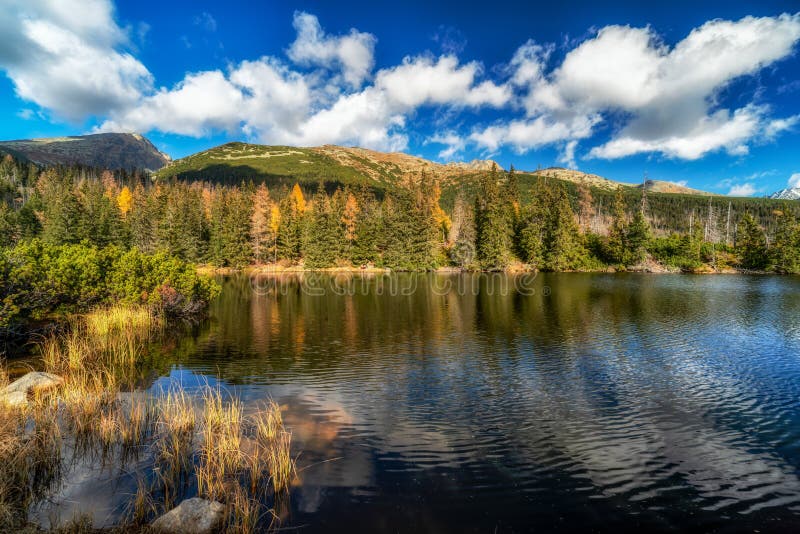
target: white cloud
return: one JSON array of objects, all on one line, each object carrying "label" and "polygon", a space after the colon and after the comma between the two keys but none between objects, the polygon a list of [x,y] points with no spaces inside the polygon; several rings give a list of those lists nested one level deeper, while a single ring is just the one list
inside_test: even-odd
[{"label": "white cloud", "polygon": [[788,181],[788,185],[792,188],[796,187],[800,187],[800,173],[796,173],[792,174]]},{"label": "white cloud", "polygon": [[668,156],[689,160],[697,160],[709,152],[723,148],[731,155],[744,155],[748,153],[748,141],[763,131],[768,123],[765,119],[767,108],[752,106],[747,106],[731,113],[727,110],[720,110],[709,116],[702,116],[692,128],[661,137],[649,138],[641,138],[634,135],[622,133],[602,146],[593,148],[589,156],[610,159],[614,159],[643,152],[660,152]]},{"label": "white cloud", "polygon": [[[227,68],[188,73],[172,87],[156,87],[148,69],[131,54],[128,33],[115,22],[112,0],[8,0],[0,14],[0,67],[10,76],[19,97],[63,118],[81,121],[92,115],[103,119],[99,131],[136,130],[203,136],[222,130],[261,142],[306,145],[329,143],[352,144],[383,150],[402,150],[408,146],[408,124],[426,107],[436,112],[438,133],[427,141],[444,145],[438,157],[449,160],[472,146],[489,154],[507,146],[518,154],[550,145],[559,149],[559,162],[575,168],[579,141],[590,157],[613,159],[646,152],[693,161],[720,150],[735,156],[746,155],[753,144],[770,141],[800,123],[800,115],[775,118],[769,105],[752,102],[725,107],[719,104],[722,89],[740,76],[752,75],[790,55],[800,36],[800,14],[726,21],[715,19],[691,31],[684,39],[669,47],[650,27],[608,26],[568,51],[561,62],[552,66],[554,45],[528,41],[518,48],[506,65],[487,72],[479,61],[461,61],[453,51],[437,57],[428,53],[405,57],[400,63],[375,70],[375,35],[352,29],[343,34],[326,34],[315,15],[296,11],[293,21],[297,34],[283,58],[267,57],[230,64]],[[451,121],[458,113],[479,113],[487,108],[511,110],[504,118],[476,123],[464,131],[453,130]],[[592,147],[589,141],[603,122],[616,126],[607,142]],[[209,31],[217,29],[216,19],[204,12],[194,22]]]},{"label": "white cloud", "polygon": [[553,120],[545,115],[529,120],[515,120],[490,126],[482,130],[475,130],[469,137],[477,146],[490,153],[496,152],[502,145],[510,145],[516,153],[524,153],[533,149],[559,142],[586,138],[591,135],[593,126],[601,119],[597,115],[573,117],[569,120]]},{"label": "white cloud", "polygon": [[431,143],[445,145],[445,148],[438,153],[438,158],[443,161],[452,161],[454,157],[462,153],[466,148],[466,140],[454,131],[437,133],[425,141],[426,144]]},{"label": "white cloud", "polygon": [[[790,54],[800,35],[800,14],[760,18],[746,17],[738,21],[713,20],[695,29],[685,38],[672,47],[665,45],[653,29],[624,26],[608,26],[567,53],[561,64],[546,71],[553,48],[529,41],[519,48],[510,62],[510,84],[527,89],[519,98],[527,117],[550,125],[550,131],[564,132],[563,140],[573,141],[594,135],[593,128],[583,136],[571,135],[571,126],[579,116],[594,126],[612,116],[622,124],[608,142],[591,150],[588,157],[614,159],[641,153],[654,152],[681,159],[699,159],[709,152],[724,150],[733,155],[746,155],[752,142],[768,141],[797,124],[800,116],[772,119],[768,106],[751,103],[737,109],[723,109],[716,104],[719,91],[740,76],[753,74]],[[518,139],[514,142],[499,134],[502,128],[496,125],[474,137],[493,150],[506,143],[518,151],[540,146],[543,134],[532,131],[530,140]],[[561,161],[570,161],[566,149]],[[508,128],[518,119],[510,119]]]},{"label": "white cloud", "polygon": [[316,16],[303,12],[294,12],[294,27],[297,32],[297,37],[288,50],[287,55],[294,62],[301,65],[321,66],[329,68],[333,65],[338,65],[342,67],[344,79],[351,87],[359,87],[364,80],[368,78],[374,65],[374,48],[376,39],[372,34],[360,32],[352,28],[349,34],[342,36],[330,36],[325,34]]},{"label": "white cloud", "polygon": [[108,0],[9,0],[0,11],[0,68],[4,69],[13,83],[18,96],[50,110],[60,117],[78,121],[89,115],[102,115],[113,109],[121,109],[136,105],[142,93],[148,91],[152,83],[152,75],[132,54],[120,50],[128,44],[127,34],[113,20],[113,7]]},{"label": "white cloud", "polygon": [[163,88],[142,100],[138,105],[122,112],[114,112],[98,131],[133,130],[141,131],[158,130],[202,137],[215,130],[242,131],[251,138],[266,143],[312,146],[327,143],[352,144],[379,150],[401,150],[407,147],[408,137],[403,131],[408,116],[423,106],[471,107],[501,105],[510,97],[503,88],[489,82],[475,83],[481,67],[476,63],[459,64],[456,58],[446,55],[437,59],[423,56],[405,59],[401,65],[376,72],[374,84],[356,92],[334,94],[331,104],[330,87],[316,75],[296,72],[272,57],[236,65],[226,74],[218,70],[191,74],[172,89]]},{"label": "white cloud", "polygon": [[401,65],[380,71],[376,76],[375,87],[385,93],[388,100],[398,107],[411,108],[426,105],[492,106],[501,107],[510,100],[511,95],[507,87],[497,85],[488,80],[476,86],[475,81],[481,69],[480,64],[474,61],[460,66],[456,56],[444,55],[435,60],[429,56],[406,57]]},{"label": "white cloud", "polygon": [[559,158],[558,162],[565,164],[568,168],[573,169],[577,169],[577,165],[575,156],[575,152],[578,142],[577,140],[571,140],[566,143],[564,147],[563,151]]},{"label": "white cloud", "polygon": [[772,120],[766,107],[750,104],[736,110],[714,109],[717,93],[735,78],[754,73],[791,53],[794,45],[800,38],[800,15],[758,18],[746,17],[736,22],[717,20],[711,21],[694,30],[671,49],[663,44],[651,29],[616,26],[607,27],[569,53],[562,64],[554,73],[550,82],[532,90],[531,105],[562,112],[623,111],[631,117],[609,142],[591,151],[590,156],[612,159],[643,152],[659,152],[670,157],[697,159],[712,151],[723,149],[733,154],[746,154],[753,139],[769,139],[798,122],[796,117]]},{"label": "white cloud", "polygon": [[734,185],[729,189],[728,195],[732,196],[743,197],[751,196],[758,191],[751,183],[745,183],[741,184]]}]

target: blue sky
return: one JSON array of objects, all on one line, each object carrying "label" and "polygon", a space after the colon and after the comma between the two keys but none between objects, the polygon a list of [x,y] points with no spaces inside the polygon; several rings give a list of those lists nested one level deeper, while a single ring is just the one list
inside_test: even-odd
[{"label": "blue sky", "polygon": [[0,100],[0,138],[11,139],[105,131],[140,131],[175,158],[231,140],[290,145],[344,144],[384,150],[399,150],[441,161],[487,158],[525,170],[554,165],[572,167],[622,181],[637,182],[644,175],[722,193],[762,195],[800,181],[800,13],[796,2],[670,2],[658,7],[639,2],[571,2],[568,7],[496,1],[491,3],[382,2],[171,2],[91,0],[8,0],[0,15]]}]

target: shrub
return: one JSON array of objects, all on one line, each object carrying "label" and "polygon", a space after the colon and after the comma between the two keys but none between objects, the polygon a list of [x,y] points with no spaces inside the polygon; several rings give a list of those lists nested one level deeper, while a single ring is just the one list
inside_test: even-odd
[{"label": "shrub", "polygon": [[32,240],[8,249],[0,249],[0,328],[34,319],[40,319],[56,314],[82,311],[99,304],[119,302],[152,306],[168,315],[185,316],[201,312],[219,290],[218,285],[210,279],[197,274],[193,265],[162,253],[148,255],[136,249],[126,251],[114,246],[98,248],[85,244],[49,245],[39,240]]}]

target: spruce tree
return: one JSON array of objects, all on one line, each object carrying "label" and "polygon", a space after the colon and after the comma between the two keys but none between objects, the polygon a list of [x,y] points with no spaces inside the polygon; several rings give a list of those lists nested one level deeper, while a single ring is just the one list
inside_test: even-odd
[{"label": "spruce tree", "polygon": [[626,261],[626,243],[627,221],[625,210],[625,203],[622,188],[618,187],[615,193],[612,216],[612,222],[607,241],[606,252],[610,262],[623,265]]},{"label": "spruce tree", "polygon": [[742,267],[746,269],[762,269],[766,267],[767,260],[766,247],[766,237],[762,229],[750,214],[746,213],[742,218],[737,228],[736,243],[736,249],[740,257]]},{"label": "spruce tree", "polygon": [[302,256],[303,227],[305,220],[306,202],[299,185],[295,184],[291,192],[284,197],[280,204],[280,210],[281,216],[277,239],[277,254],[279,258],[297,262]]},{"label": "spruce tree", "polygon": [[647,248],[651,238],[650,228],[642,209],[636,212],[633,219],[627,229],[626,236],[626,242],[627,248],[626,253],[628,262],[633,263],[639,263],[645,260],[647,255]]},{"label": "spruce tree", "polygon": [[793,214],[789,211],[787,206],[782,210],[777,212],[777,225],[773,245],[770,250],[770,260],[776,272],[787,274],[800,272],[800,226]]},{"label": "spruce tree", "polygon": [[477,253],[481,266],[486,269],[503,269],[511,262],[514,231],[508,204],[508,198],[499,193],[497,169],[494,165],[492,171],[482,176],[479,195],[476,199]]}]

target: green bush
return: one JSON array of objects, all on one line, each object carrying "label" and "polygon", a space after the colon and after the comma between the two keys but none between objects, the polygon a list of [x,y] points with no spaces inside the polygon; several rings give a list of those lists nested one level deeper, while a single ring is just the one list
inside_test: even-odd
[{"label": "green bush", "polygon": [[95,305],[115,302],[142,303],[156,307],[165,314],[183,316],[200,312],[219,290],[218,285],[210,279],[198,275],[193,265],[162,253],[151,255],[145,254],[136,249],[126,251],[116,246],[97,248],[87,244],[49,245],[40,240],[32,240],[7,249],[0,249],[0,328],[27,321],[45,318],[56,314],[84,311]]}]

